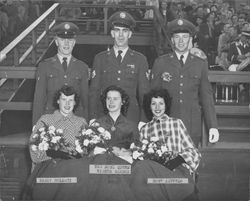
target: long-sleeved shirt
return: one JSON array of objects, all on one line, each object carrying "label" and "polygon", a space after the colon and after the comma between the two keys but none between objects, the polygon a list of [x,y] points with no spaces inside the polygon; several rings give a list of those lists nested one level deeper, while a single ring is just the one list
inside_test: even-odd
[{"label": "long-sleeved shirt", "polygon": [[[67,116],[63,116],[57,109],[53,114],[49,114],[43,115],[41,117],[36,124],[31,135],[30,140],[32,139],[32,138],[37,132],[41,127],[44,127],[44,123],[49,126],[53,126],[57,129],[62,129],[63,131],[63,135],[65,139],[66,142],[69,143],[70,148],[74,149],[75,147],[75,137],[80,134],[79,133],[82,127],[85,127],[87,124],[85,119],[81,117],[79,117],[73,114]],[[30,146],[30,152],[31,158],[34,163],[39,163],[43,161],[51,159],[51,158],[47,156],[45,151],[38,150],[36,151],[32,150]]]},{"label": "long-sleeved shirt", "polygon": [[198,150],[194,145],[183,123],[180,119],[169,117],[168,115],[164,114],[163,116],[157,119],[158,118],[153,118],[151,121],[144,125],[140,131],[140,138],[156,137],[167,146],[168,150],[173,152],[175,156],[179,155],[182,156],[186,163],[182,165],[191,171],[195,171],[197,168],[199,164],[201,157],[201,155]]}]

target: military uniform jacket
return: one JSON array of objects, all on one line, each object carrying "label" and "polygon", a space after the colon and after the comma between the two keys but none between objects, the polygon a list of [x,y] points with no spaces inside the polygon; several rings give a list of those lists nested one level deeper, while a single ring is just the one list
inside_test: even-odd
[{"label": "military uniform jacket", "polygon": [[90,106],[90,115],[89,113],[90,118],[98,118],[103,116],[103,108],[101,104],[100,97],[101,93],[110,85],[116,85],[120,87],[126,91],[130,98],[130,104],[128,109],[127,118],[137,123],[141,120],[145,120],[145,116],[142,107],[143,96],[149,89],[149,81],[147,77],[148,67],[148,63],[145,56],[140,53],[133,50],[129,48],[126,54],[123,59],[121,64],[118,62],[114,52],[113,47],[111,50],[105,51],[100,53],[96,55],[93,65],[92,78],[90,84],[90,98],[89,102]]},{"label": "military uniform jacket", "polygon": [[76,115],[84,117],[86,119],[88,119],[88,75],[88,66],[83,62],[73,57],[72,56],[66,71],[64,71],[61,63],[57,56],[49,58],[39,64],[36,75],[36,85],[33,104],[33,126],[37,121],[43,114],[52,113],[55,109],[53,106],[53,99],[56,91],[60,89],[64,85],[73,86],[79,95],[80,97],[80,104],[76,112]]},{"label": "military uniform jacket", "polygon": [[230,46],[228,56],[228,60],[233,64],[239,64],[242,62],[237,59],[238,54],[239,55],[244,55],[249,52],[250,52],[250,45],[246,45],[245,48],[242,44],[235,42],[231,43]]},{"label": "military uniform jacket", "polygon": [[175,53],[169,53],[171,54],[164,55],[157,58],[154,64],[152,69],[151,82],[151,88],[159,87],[166,88],[169,92],[172,99],[172,103],[171,107],[170,116],[181,119],[184,123],[188,130],[190,135],[196,145],[200,141],[201,133],[201,114],[204,114],[206,125],[207,123],[208,128],[217,128],[217,123],[216,114],[214,105],[212,88],[210,83],[208,79],[208,66],[207,61],[200,58],[189,53],[186,62],[182,68],[181,65]]}]

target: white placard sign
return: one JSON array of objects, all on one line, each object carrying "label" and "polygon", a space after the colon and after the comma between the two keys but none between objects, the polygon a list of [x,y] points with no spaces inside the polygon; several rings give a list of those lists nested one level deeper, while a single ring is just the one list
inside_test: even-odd
[{"label": "white placard sign", "polygon": [[188,178],[148,178],[147,180],[147,184],[188,184],[189,182],[188,183]]},{"label": "white placard sign", "polygon": [[77,177],[42,177],[40,178],[36,178],[36,183],[77,183]]},{"label": "white placard sign", "polygon": [[92,174],[131,174],[131,165],[100,165],[90,164],[89,167],[89,173]]}]

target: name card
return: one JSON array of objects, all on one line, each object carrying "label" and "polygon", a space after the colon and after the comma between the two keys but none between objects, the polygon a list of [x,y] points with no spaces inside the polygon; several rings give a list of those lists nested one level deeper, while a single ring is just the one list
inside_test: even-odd
[{"label": "name card", "polygon": [[131,174],[131,165],[98,165],[90,164],[89,167],[89,173],[92,174]]},{"label": "name card", "polygon": [[77,183],[77,177],[53,177],[55,178],[51,177],[46,177],[42,178],[36,178],[36,183]]},{"label": "name card", "polygon": [[188,183],[188,178],[148,178],[147,180],[147,184],[188,184],[189,182]]}]

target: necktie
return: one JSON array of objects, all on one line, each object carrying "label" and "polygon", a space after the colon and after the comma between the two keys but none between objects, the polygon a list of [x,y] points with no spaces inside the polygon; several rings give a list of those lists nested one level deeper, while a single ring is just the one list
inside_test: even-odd
[{"label": "necktie", "polygon": [[184,56],[182,54],[180,57],[180,60],[179,60],[181,64],[182,68],[184,65],[184,61],[183,60]]},{"label": "necktie", "polygon": [[67,58],[65,56],[63,59],[62,65],[65,72],[67,71]]},{"label": "necktie", "polygon": [[119,64],[120,64],[122,60],[122,55],[121,57],[122,51],[120,50],[119,49],[117,59]]}]

